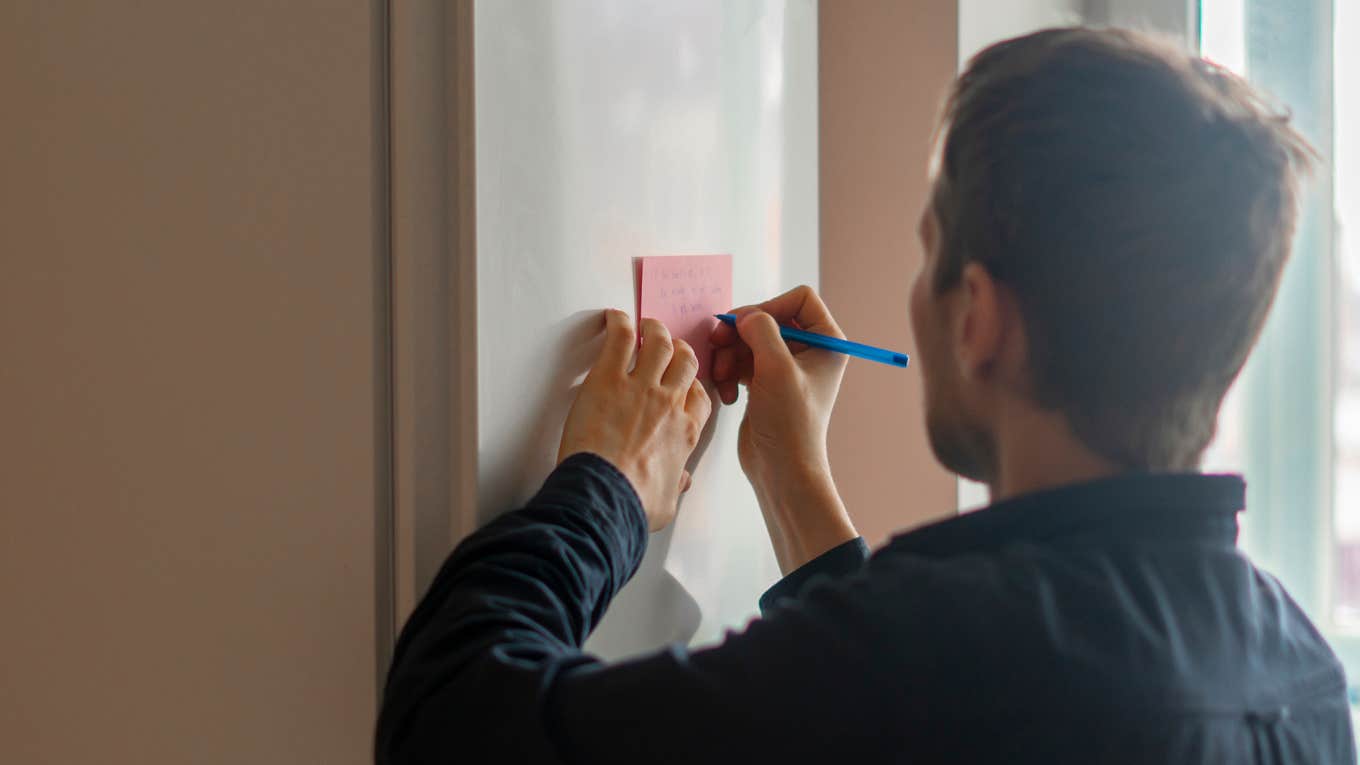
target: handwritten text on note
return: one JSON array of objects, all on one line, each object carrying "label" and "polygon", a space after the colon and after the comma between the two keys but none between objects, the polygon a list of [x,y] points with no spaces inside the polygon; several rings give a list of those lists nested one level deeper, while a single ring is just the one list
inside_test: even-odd
[{"label": "handwritten text on note", "polygon": [[717,321],[713,314],[728,312],[732,307],[732,264],[730,254],[715,255],[653,256],[639,258],[637,280],[639,318],[657,318],[665,324],[673,337],[683,338],[693,347],[699,360],[699,379],[708,379],[712,353],[708,338]]}]

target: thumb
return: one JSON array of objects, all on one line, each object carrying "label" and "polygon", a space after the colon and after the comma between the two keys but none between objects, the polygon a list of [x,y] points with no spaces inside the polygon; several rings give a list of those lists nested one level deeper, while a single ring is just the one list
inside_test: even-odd
[{"label": "thumb", "polygon": [[745,344],[751,349],[756,374],[763,368],[789,365],[793,363],[792,353],[779,333],[779,326],[770,314],[756,310],[738,317],[736,327],[739,335]]}]

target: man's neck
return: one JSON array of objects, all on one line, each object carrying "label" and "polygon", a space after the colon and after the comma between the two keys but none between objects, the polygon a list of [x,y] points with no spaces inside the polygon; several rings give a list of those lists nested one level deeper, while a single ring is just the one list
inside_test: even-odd
[{"label": "man's neck", "polygon": [[1024,494],[1117,475],[1126,470],[1091,451],[1073,434],[1064,417],[1058,413],[1019,407],[1002,419],[996,433],[996,472],[988,483],[992,503]]}]

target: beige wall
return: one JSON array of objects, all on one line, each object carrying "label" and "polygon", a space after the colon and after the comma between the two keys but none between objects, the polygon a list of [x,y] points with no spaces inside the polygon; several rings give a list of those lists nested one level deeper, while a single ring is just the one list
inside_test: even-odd
[{"label": "beige wall", "polygon": [[382,164],[382,20],[377,3],[364,2],[121,3],[29,0],[7,3],[0,26],[0,87],[7,115],[0,122],[0,569],[0,760],[16,763],[360,763],[368,756],[376,696],[376,578],[387,497]]},{"label": "beige wall", "polygon": [[[821,284],[824,297],[851,339],[914,353],[907,307],[908,292],[921,255],[914,228],[926,193],[925,171],[930,138],[938,108],[957,63],[957,9],[955,0],[822,2],[819,19],[821,239]],[[850,363],[830,431],[831,460],[838,485],[858,528],[873,545],[895,530],[955,512],[955,479],[935,462],[925,437],[921,401],[921,374],[915,360],[907,371],[861,361]]]}]

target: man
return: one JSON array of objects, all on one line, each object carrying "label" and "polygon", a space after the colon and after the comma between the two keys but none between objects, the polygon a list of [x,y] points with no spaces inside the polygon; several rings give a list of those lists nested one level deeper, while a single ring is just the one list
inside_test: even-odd
[{"label": "man", "polygon": [[691,350],[648,319],[631,373],[634,338],[626,315],[607,312],[605,345],[566,421],[558,466],[529,506],[498,519],[459,544],[407,626],[397,648],[377,731],[378,760],[391,762],[513,761],[620,762],[1354,762],[1343,672],[1330,649],[1278,583],[1236,550],[1236,514],[1244,504],[1241,478],[1197,474],[1222,399],[1259,332],[1288,254],[1295,216],[1296,176],[1309,163],[1307,144],[1232,74],[1128,32],[1060,28],[1008,41],[980,53],[953,87],[940,125],[930,198],[919,224],[925,261],[909,297],[932,447],[944,466],[990,486],[992,506],[897,536],[869,559],[831,480],[824,439],[846,359],[815,349],[790,349],[777,335],[780,322],[843,336],[819,298],[806,287],[742,310],[735,329],[715,329],[714,378],[724,404],[749,391],[738,454],[761,505],[784,577],[761,600],[764,616],[716,647],[692,652],[678,645],[632,661],[606,665],[580,652],[580,645],[642,558],[647,532],[669,524],[688,476],[682,470],[710,409]]}]

